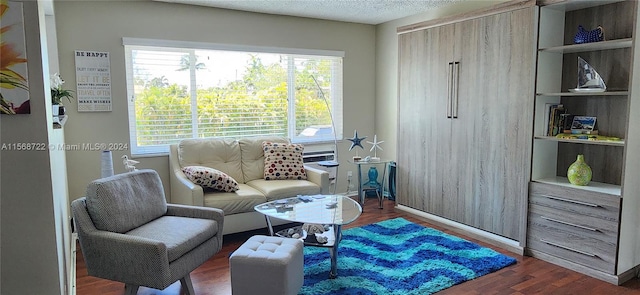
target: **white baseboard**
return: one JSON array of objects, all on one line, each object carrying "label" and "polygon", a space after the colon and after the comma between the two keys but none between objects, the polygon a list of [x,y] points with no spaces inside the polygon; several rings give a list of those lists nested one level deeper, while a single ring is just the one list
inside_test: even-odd
[{"label": "white baseboard", "polygon": [[518,241],[513,240],[488,232],[463,224],[447,219],[402,205],[396,205],[396,209],[400,210],[405,212],[425,219],[430,222],[456,232],[501,248],[520,255],[524,255],[524,248],[520,246]]}]

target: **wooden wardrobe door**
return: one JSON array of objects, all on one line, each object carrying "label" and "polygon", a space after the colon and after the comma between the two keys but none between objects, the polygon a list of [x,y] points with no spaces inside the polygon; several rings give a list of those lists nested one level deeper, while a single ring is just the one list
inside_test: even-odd
[{"label": "wooden wardrobe door", "polygon": [[533,85],[535,69],[535,49],[534,7],[497,14],[463,22],[460,31],[460,77],[458,103],[458,119],[454,119],[452,137],[453,141],[452,152],[455,158],[451,161],[459,168],[458,188],[458,201],[465,212],[458,211],[457,221],[519,241],[524,228],[528,183],[530,171],[532,125]]},{"label": "wooden wardrobe door", "polygon": [[449,96],[449,80],[451,76],[449,63],[452,59],[453,43],[453,24],[399,35],[399,77],[398,144],[402,152],[398,153],[398,203],[404,205],[438,215],[443,215],[443,200],[446,196],[443,185],[446,175],[441,173],[449,167],[449,154],[451,122],[447,117],[447,100]]}]

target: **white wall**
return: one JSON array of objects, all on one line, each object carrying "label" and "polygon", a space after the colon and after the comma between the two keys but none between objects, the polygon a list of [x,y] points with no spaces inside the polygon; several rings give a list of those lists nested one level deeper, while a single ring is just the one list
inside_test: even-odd
[{"label": "white wall", "polygon": [[[1,224],[0,237],[1,253],[0,294],[63,294],[63,267],[59,258],[62,250],[62,237],[58,197],[53,194],[51,159],[49,151],[19,151],[5,149],[1,151],[2,157],[0,168],[0,197],[2,205],[0,215]],[[23,0],[24,8],[26,45],[27,51],[31,114],[26,115],[0,116],[0,144],[36,143],[47,145],[52,128],[51,105],[48,101],[49,97],[48,70],[44,11],[41,2]]]},{"label": "white wall", "polygon": [[[69,85],[75,85],[74,50],[90,50],[111,52],[112,102],[112,112],[96,113],[77,113],[75,101],[69,108],[70,119],[65,126],[66,143],[71,144],[94,143],[129,143],[124,56],[122,37],[131,37],[294,48],[337,50],[345,51],[344,66],[344,135],[350,138],[356,128],[359,134],[373,136],[374,126],[375,98],[375,26],[253,13],[144,0],[140,1],[56,1],[55,6],[60,68],[61,73]],[[70,200],[83,196],[87,183],[100,177],[100,151],[67,151]],[[139,158],[138,168],[150,168],[158,171],[168,193],[169,187],[168,156],[148,158]],[[338,191],[346,191],[346,171],[356,169],[345,161],[352,156],[348,149],[350,142],[344,141],[339,144],[341,161]],[[115,151],[113,155],[116,174],[124,171],[119,158],[129,151]]]},{"label": "white wall", "polygon": [[375,129],[379,139],[386,141],[384,145],[383,157],[393,159],[397,158],[397,121],[398,91],[397,87],[398,59],[398,47],[397,28],[402,26],[459,14],[483,8],[507,1],[507,0],[469,0],[467,1],[455,2],[447,6],[438,8],[428,12],[384,23],[376,27],[376,116],[377,120]]}]

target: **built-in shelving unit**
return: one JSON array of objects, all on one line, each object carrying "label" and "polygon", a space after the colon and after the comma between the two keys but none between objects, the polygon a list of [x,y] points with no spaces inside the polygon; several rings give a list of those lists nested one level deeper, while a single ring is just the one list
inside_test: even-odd
[{"label": "built-in shelving unit", "polygon": [[[629,67],[631,63],[632,31],[630,25],[625,29],[619,24],[607,19],[609,14],[618,12],[625,5],[629,6],[633,4],[623,1],[546,1],[552,5],[541,6],[538,57],[538,74],[535,104],[537,109],[534,124],[534,149],[532,173],[532,181],[557,177],[565,177],[567,168],[575,159],[578,154],[584,154],[587,162],[593,169],[593,181],[621,185],[627,118],[627,108],[629,97]],[[547,125],[544,106],[549,103],[562,104],[568,113],[581,116],[595,116],[600,135],[616,137],[621,141],[604,141],[558,138],[543,133]],[[568,92],[577,85],[577,56],[584,58],[600,73],[609,89],[604,92]],[[577,29],[577,23],[589,29],[600,25],[604,27],[606,41],[580,44],[573,44],[573,37]],[[622,16],[616,21],[623,22],[636,19],[628,16]],[[605,157],[604,161],[596,160]],[[617,150],[612,153],[612,148]]]},{"label": "built-in shelving unit", "polygon": [[[548,0],[538,2],[540,6],[532,165],[527,232],[527,253],[540,258],[618,285],[634,276],[639,263],[627,253],[637,253],[635,225],[627,224],[624,206],[639,206],[638,196],[625,189],[624,178],[638,171],[627,160],[629,138],[639,135],[629,133],[629,118],[633,115],[631,111],[634,31],[638,6],[637,1],[576,1]],[[598,135],[617,138],[621,140],[590,140],[587,134],[584,139],[550,136],[545,131],[549,124],[549,115],[545,115],[550,104],[561,104],[569,114],[596,117]],[[578,56],[595,68],[607,85],[606,92],[568,92],[577,86]],[[578,155],[583,155],[593,172],[592,181],[586,186],[572,185],[567,178],[567,169],[576,159]],[[605,41],[581,44],[572,44],[579,24],[588,30],[601,26],[605,33]]]}]

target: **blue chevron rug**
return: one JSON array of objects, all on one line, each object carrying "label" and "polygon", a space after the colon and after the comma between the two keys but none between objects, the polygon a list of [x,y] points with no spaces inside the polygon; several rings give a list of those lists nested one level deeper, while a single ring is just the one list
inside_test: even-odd
[{"label": "blue chevron rug", "polygon": [[402,218],[397,218],[361,227],[344,230],[338,253],[338,279],[329,279],[330,260],[327,248],[311,247],[304,247],[304,263],[305,281],[300,293],[305,295],[344,294],[397,294],[402,295],[413,294],[420,295],[431,294],[458,284],[498,270],[512,264],[517,263],[515,259],[457,237],[413,223]]}]

